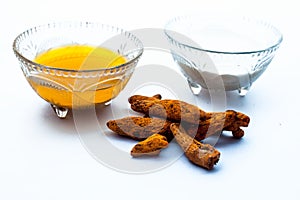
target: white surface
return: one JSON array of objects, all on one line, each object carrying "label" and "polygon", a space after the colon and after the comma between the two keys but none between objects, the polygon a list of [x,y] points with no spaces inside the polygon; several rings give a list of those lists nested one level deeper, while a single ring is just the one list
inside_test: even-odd
[{"label": "white surface", "polygon": [[[1,125],[0,154],[0,199],[28,199],[32,200],[45,199],[148,199],[186,199],[190,198],[201,199],[299,199],[299,145],[300,141],[299,126],[299,63],[298,49],[300,35],[298,25],[300,18],[296,1],[289,0],[283,1],[223,1],[219,0],[209,1],[188,0],[182,1],[96,1],[86,0],[82,2],[53,0],[41,1],[28,0],[24,1],[11,0],[2,2],[0,7],[1,23],[0,46],[1,58],[0,62],[2,75],[0,81],[1,88],[0,121]],[[220,162],[212,172],[194,166],[183,156],[170,166],[154,173],[135,175],[118,172],[99,163],[88,153],[79,140],[72,118],[60,120],[56,117],[49,106],[34,93],[25,80],[11,49],[12,41],[17,34],[31,26],[56,20],[79,20],[98,21],[123,27],[127,29],[161,27],[170,17],[197,11],[221,10],[262,17],[270,21],[282,31],[284,40],[275,58],[266,72],[254,85],[252,89],[245,98],[238,98],[235,93],[229,93],[227,99],[227,107],[247,113],[251,118],[251,126],[247,128],[245,137],[239,141],[225,140],[216,146],[222,153]],[[201,105],[207,109],[211,108],[208,93],[202,92],[198,98]]]}]

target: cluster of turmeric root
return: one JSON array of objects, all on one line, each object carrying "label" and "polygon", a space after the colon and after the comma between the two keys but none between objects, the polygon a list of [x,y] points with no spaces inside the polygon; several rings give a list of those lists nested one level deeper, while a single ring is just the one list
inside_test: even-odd
[{"label": "cluster of turmeric root", "polygon": [[220,133],[224,130],[232,132],[233,137],[238,138],[243,137],[244,131],[239,127],[247,127],[251,119],[245,114],[231,110],[223,112],[206,112],[194,105],[178,100],[174,100],[168,99],[162,100],[161,94],[150,97],[139,95],[133,95],[128,100],[131,105],[131,109],[144,115],[143,117],[133,116],[108,121],[107,125],[109,129],[122,136],[128,137],[140,141],[131,149],[131,155],[134,157],[154,155],[158,155],[162,149],[166,148],[171,140],[175,138],[176,142],[180,145],[188,159],[193,163],[207,169],[212,169],[215,164],[219,161],[220,156],[220,152],[210,145],[201,143],[202,140],[212,135]]}]

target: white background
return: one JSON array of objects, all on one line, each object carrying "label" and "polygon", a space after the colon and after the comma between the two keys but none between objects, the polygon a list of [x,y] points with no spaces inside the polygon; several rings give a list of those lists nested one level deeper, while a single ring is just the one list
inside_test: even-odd
[{"label": "white background", "polygon": [[[104,1],[73,1],[52,0],[42,1],[28,0],[24,1],[10,0],[1,3],[0,12],[1,31],[0,36],[0,62],[1,72],[0,85],[1,89],[0,110],[0,199],[73,199],[183,199],[193,198],[202,199],[299,199],[299,180],[300,176],[299,147],[300,142],[299,121],[299,41],[299,24],[300,16],[296,2],[292,0],[278,1],[270,0],[230,1],[213,0],[209,1],[197,0],[171,1],[156,0],[148,1],[135,0],[119,1],[114,0]],[[256,83],[245,98],[239,98],[234,94],[230,93],[227,98],[228,108],[236,109],[246,113],[251,117],[250,127],[246,129],[246,136],[240,141],[231,140],[216,146],[222,153],[220,162],[213,171],[206,171],[191,164],[184,156],[170,166],[154,173],[136,175],[118,172],[101,164],[90,155],[82,145],[71,118],[60,120],[55,116],[48,104],[39,98],[27,83],[12,52],[12,43],[17,34],[33,26],[59,20],[76,20],[95,21],[119,26],[128,30],[140,28],[162,28],[168,19],[178,15],[211,10],[241,14],[248,16],[256,16],[272,22],[283,33],[284,41],[269,68]],[[208,102],[207,96],[200,94],[199,101]]]}]

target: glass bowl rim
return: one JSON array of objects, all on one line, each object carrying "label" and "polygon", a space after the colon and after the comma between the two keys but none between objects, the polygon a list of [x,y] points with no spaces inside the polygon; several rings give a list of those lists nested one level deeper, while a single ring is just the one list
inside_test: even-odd
[{"label": "glass bowl rim", "polygon": [[[194,14],[195,15],[188,15],[178,16],[173,18],[168,21],[167,22],[164,28],[164,32],[167,37],[173,42],[177,45],[180,46],[186,47],[194,50],[201,51],[209,53],[224,54],[255,54],[265,52],[278,47],[282,42],[283,40],[283,36],[281,32],[274,26],[270,23],[266,21],[255,19],[257,18],[253,18],[242,16],[241,15],[240,19],[247,19],[255,22],[258,23],[258,22],[269,26],[274,32],[276,32],[278,38],[276,42],[274,42],[274,44],[262,49],[245,51],[222,51],[214,50],[207,48],[203,48],[197,47],[180,42],[171,36],[168,32],[176,32],[167,28],[167,26],[174,22],[178,20],[186,19],[191,17],[198,16]],[[233,19],[234,17],[229,16]],[[177,32],[180,34],[183,34],[181,33]]]},{"label": "glass bowl rim", "polygon": [[[17,35],[13,42],[12,48],[13,47],[14,52],[17,56],[23,62],[29,63],[31,65],[37,66],[42,69],[49,70],[64,72],[82,73],[99,72],[115,70],[116,69],[117,70],[127,66],[133,63],[140,58],[143,53],[144,49],[142,41],[136,36],[130,32],[116,26],[112,26],[112,25],[95,22],[85,21],[60,21],[58,22],[52,22],[45,24],[35,26],[28,29],[24,31]],[[31,32],[33,30],[43,28],[55,28],[56,23],[57,24],[64,25],[64,24],[73,25],[85,25],[85,27],[88,27],[94,25],[98,26],[111,28],[115,30],[117,30],[116,33],[123,34],[128,34],[128,36],[132,36],[137,42],[137,46],[136,51],[138,51],[138,54],[133,58],[120,65],[117,65],[112,67],[99,69],[85,70],[77,70],[58,68],[40,64],[35,62],[30,59],[29,59],[22,55],[17,48],[17,43],[20,38],[27,33]],[[84,28],[84,26],[81,27]]]}]

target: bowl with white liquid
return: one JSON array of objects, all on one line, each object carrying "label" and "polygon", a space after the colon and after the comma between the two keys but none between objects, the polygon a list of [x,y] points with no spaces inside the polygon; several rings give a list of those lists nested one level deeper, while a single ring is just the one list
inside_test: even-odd
[{"label": "bowl with white liquid", "polygon": [[260,20],[243,17],[235,17],[231,16],[219,17],[212,17],[196,15],[177,17],[172,19],[166,24],[164,32],[169,42],[171,51],[173,58],[186,78],[192,91],[195,95],[199,94],[202,88],[213,90],[223,90],[228,91],[237,90],[242,97],[250,90],[253,83],[260,77],[270,64],[283,39],[281,32],[269,23]]}]

